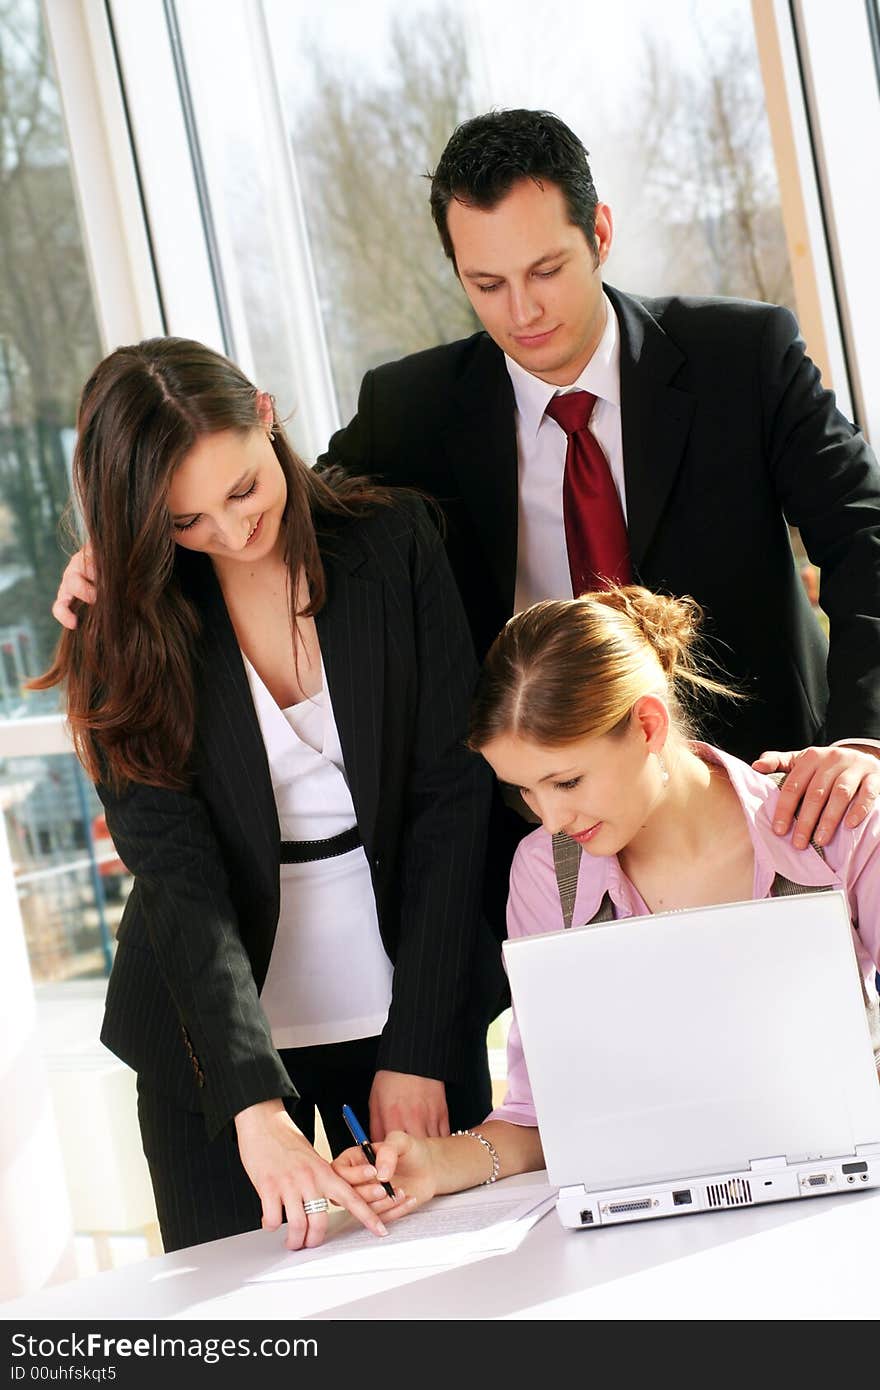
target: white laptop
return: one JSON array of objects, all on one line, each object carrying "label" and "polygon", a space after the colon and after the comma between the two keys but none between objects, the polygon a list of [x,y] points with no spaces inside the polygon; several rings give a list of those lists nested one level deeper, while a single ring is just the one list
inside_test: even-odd
[{"label": "white laptop", "polygon": [[836,890],[649,916],[507,941],[504,952],[550,1180],[559,1190],[557,1209],[563,1225],[578,1228],[857,1190],[880,1185],[880,1093],[845,897]]}]

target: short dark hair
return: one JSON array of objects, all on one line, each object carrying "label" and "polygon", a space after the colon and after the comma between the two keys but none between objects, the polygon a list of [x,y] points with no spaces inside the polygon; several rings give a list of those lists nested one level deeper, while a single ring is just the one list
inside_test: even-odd
[{"label": "short dark hair", "polygon": [[431,176],[430,208],[447,257],[455,264],[455,255],[447,224],[448,205],[452,199],[487,211],[495,207],[520,179],[530,178],[540,185],[545,180],[555,184],[562,190],[571,222],[582,230],[595,257],[598,253],[595,234],[595,219],[598,200],[588,160],[588,151],[564,122],[548,111],[521,109],[491,111],[463,122],[453,132]]}]

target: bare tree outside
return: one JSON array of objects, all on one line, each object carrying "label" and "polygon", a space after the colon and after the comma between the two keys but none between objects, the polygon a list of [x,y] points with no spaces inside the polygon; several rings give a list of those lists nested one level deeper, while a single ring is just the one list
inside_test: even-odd
[{"label": "bare tree outside", "polygon": [[[46,40],[35,0],[0,0],[0,626],[7,644],[16,628],[24,634],[24,650],[17,645],[10,674],[34,675],[46,664],[59,634],[49,611],[63,564],[58,527],[69,493],[67,462],[79,389],[101,354],[73,196],[57,92],[50,69]],[[7,706],[21,697],[6,680]]]},{"label": "bare tree outside", "polygon": [[[762,83],[751,35],[730,24],[700,41],[702,60],[698,68],[677,63],[673,45],[652,33],[644,38],[640,80],[626,114],[626,130],[621,137],[628,151],[632,195],[637,207],[637,228],[627,226],[626,279],[629,288],[741,297],[794,306],[794,295]],[[646,272],[640,281],[639,261]]]},{"label": "bare tree outside", "polygon": [[[476,99],[470,54],[474,38],[449,0],[431,9],[401,8],[391,21],[387,59],[377,75],[334,46],[312,44],[307,57],[311,86],[291,110],[292,130],[342,417],[352,413],[362,372],[377,363],[473,332],[476,320],[442,253],[427,209],[427,188],[420,176],[433,165],[456,123],[492,103]],[[588,80],[579,99],[588,105],[575,126],[602,156],[612,152],[620,233],[608,272],[612,282],[633,291],[731,295],[793,305],[793,290],[761,78],[751,28],[732,10],[708,32],[703,12],[695,7],[689,25],[697,44],[680,53],[655,24],[634,39],[627,100],[605,103]],[[546,67],[547,86],[575,106],[575,88],[561,79],[569,68],[552,44],[545,53],[536,38],[533,61]]]},{"label": "bare tree outside", "polygon": [[[698,69],[677,64],[671,45],[651,34],[644,39],[641,78],[624,140],[628,140],[633,196],[638,198],[636,238],[626,239],[626,286],[646,292],[731,296],[782,304],[796,311],[795,298],[762,82],[750,32],[730,23],[701,41],[702,62]],[[821,627],[827,632],[827,619],[817,606],[820,575],[809,562],[798,530],[789,528],[795,558]],[[646,275],[640,282],[636,267],[640,264]]]},{"label": "bare tree outside", "polygon": [[[64,561],[59,532],[69,493],[69,465],[79,391],[101,354],[75,204],[61,114],[37,0],[0,0],[0,718],[9,719],[57,707],[57,691],[25,697],[21,683],[46,668],[60,633],[50,611]],[[0,763],[0,792],[33,977],[38,981],[103,974],[109,957],[108,916],[103,903],[120,876],[104,878],[91,847],[91,823],[100,806],[72,755],[31,756],[23,752]]]},{"label": "bare tree outside", "polygon": [[457,12],[443,4],[432,10],[404,9],[391,23],[389,60],[382,77],[364,78],[337,57],[313,47],[308,57],[314,80],[313,92],[293,118],[292,138],[299,171],[338,398],[343,419],[353,413],[362,372],[382,362],[472,333],[479,325],[443,253],[428,209],[428,187],[423,175],[433,168],[454,126],[473,113],[466,39]]}]

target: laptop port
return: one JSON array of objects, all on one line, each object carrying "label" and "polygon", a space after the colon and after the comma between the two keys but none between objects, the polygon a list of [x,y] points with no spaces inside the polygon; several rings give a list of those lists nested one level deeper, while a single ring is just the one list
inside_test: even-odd
[{"label": "laptop port", "polygon": [[829,1174],[822,1174],[812,1174],[803,1179],[804,1184],[811,1188],[827,1186],[830,1180]]},{"label": "laptop port", "polygon": [[673,1203],[675,1206],[688,1205],[692,1203],[692,1195],[691,1190],[687,1189],[672,1192]]},{"label": "laptop port", "polygon": [[588,1225],[593,1224],[594,1219],[592,1211],[587,1209],[580,1212],[580,1221],[582,1225]]},{"label": "laptop port", "polygon": [[639,1211],[649,1209],[656,1204],[656,1199],[649,1197],[644,1198],[610,1203],[602,1209],[609,1214],[618,1214]]},{"label": "laptop port", "polygon": [[862,1173],[867,1174],[868,1165],[866,1161],[845,1162],[842,1166],[842,1172],[845,1174]]}]

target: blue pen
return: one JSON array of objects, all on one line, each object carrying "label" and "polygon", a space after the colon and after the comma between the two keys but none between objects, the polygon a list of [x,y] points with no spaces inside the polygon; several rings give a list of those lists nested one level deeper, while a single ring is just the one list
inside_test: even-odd
[{"label": "blue pen", "polygon": [[[369,1163],[376,1167],[376,1159],[375,1152],[366,1134],[350,1106],[345,1103],[342,1108],[343,1119],[357,1145],[360,1146]],[[391,1184],[383,1181],[382,1186],[389,1197],[395,1201],[396,1195]]]}]

